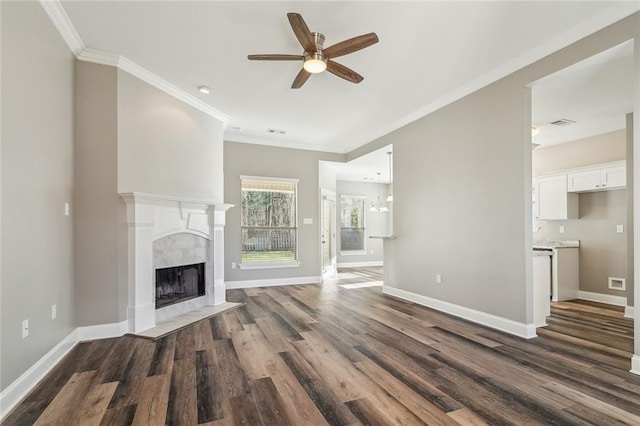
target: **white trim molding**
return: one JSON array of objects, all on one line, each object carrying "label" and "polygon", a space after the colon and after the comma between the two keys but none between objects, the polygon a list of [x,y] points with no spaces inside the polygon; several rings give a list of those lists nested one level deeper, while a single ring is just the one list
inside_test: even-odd
[{"label": "white trim molding", "polygon": [[368,267],[383,266],[383,261],[363,261],[361,262],[341,262],[337,264],[338,269],[339,268],[349,268],[364,267]]},{"label": "white trim molding", "polygon": [[77,56],[85,47],[83,42],[59,0],[40,0],[41,5],[73,54]]},{"label": "white trim molding", "polygon": [[578,298],[584,300],[595,302],[603,303],[618,306],[627,306],[627,298],[625,297],[606,294],[592,292],[580,291],[578,293]]},{"label": "white trim molding", "polygon": [[628,318],[634,318],[634,312],[635,314],[634,306],[625,306],[624,316]]},{"label": "white trim molding", "polygon": [[272,279],[251,280],[235,281],[229,281],[225,282],[226,288],[227,290],[232,289],[238,289],[262,287],[293,285],[312,284],[321,283],[323,280],[321,276],[309,276],[307,277],[296,277]]},{"label": "white trim molding", "polygon": [[49,373],[78,343],[83,341],[115,337],[119,337],[128,332],[128,320],[117,323],[103,324],[81,327],[76,328],[35,363],[26,371],[6,388],[0,395],[0,421]]},{"label": "white trim molding", "polygon": [[244,270],[269,269],[293,268],[297,268],[301,265],[301,261],[283,261],[281,262],[265,262],[243,263],[238,263],[239,269]]},{"label": "white trim molding", "polygon": [[76,329],[78,342],[115,337],[119,337],[129,332],[128,320],[124,320],[124,321],[117,323],[102,324],[89,326],[79,327]]},{"label": "white trim molding", "polygon": [[483,312],[459,305],[421,295],[394,287],[386,285],[383,288],[383,293],[392,296],[412,302],[468,320],[475,323],[527,339],[537,337],[534,323],[527,324]]},{"label": "white trim molding", "polygon": [[59,362],[73,349],[78,342],[78,334],[76,328],[71,333],[56,345],[19,377],[0,393],[0,422],[49,372]]},{"label": "white trim molding", "polygon": [[40,3],[54,25],[58,30],[71,51],[78,60],[116,67],[121,70],[126,72],[193,107],[221,121],[225,127],[229,120],[229,116],[203,101],[123,56],[109,52],[86,48],[81,38],[59,0],[40,0]]},{"label": "white trim molding", "polygon": [[633,355],[631,361],[631,367],[630,372],[633,374],[640,375],[640,355]]}]

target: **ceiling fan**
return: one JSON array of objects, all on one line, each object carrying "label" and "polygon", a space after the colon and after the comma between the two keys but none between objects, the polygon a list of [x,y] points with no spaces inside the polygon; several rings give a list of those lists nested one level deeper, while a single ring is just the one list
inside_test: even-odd
[{"label": "ceiling fan", "polygon": [[326,37],[322,34],[310,31],[301,15],[297,13],[288,13],[287,16],[294,33],[304,49],[303,55],[283,54],[264,54],[248,55],[248,60],[267,60],[284,61],[303,60],[303,67],[293,81],[291,88],[296,89],[301,88],[312,74],[328,71],[337,76],[353,83],[360,83],[364,77],[347,67],[334,61],[333,58],[352,53],[370,46],[380,41],[375,33],[364,34],[335,44],[325,49],[323,45]]}]

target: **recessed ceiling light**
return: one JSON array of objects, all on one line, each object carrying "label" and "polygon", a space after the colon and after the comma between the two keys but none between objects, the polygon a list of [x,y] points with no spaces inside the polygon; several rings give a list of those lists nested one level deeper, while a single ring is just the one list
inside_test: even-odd
[{"label": "recessed ceiling light", "polygon": [[200,85],[202,86],[198,86],[198,90],[202,93],[205,94],[209,94],[211,90],[210,87],[209,87],[205,85]]}]

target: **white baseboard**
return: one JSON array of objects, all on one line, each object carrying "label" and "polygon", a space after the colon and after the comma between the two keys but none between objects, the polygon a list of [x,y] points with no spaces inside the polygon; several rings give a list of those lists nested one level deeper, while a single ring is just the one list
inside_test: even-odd
[{"label": "white baseboard", "polygon": [[631,367],[630,372],[637,375],[640,375],[640,356],[638,355],[633,355],[631,361]]},{"label": "white baseboard", "polygon": [[29,393],[38,382],[44,378],[47,373],[73,349],[78,342],[77,333],[77,329],[75,329],[41,358],[19,377],[6,388],[0,395],[0,421]]},{"label": "white baseboard", "polygon": [[126,320],[119,323],[113,323],[79,327],[77,328],[78,336],[78,341],[83,341],[115,337],[119,337],[129,332],[128,320]]},{"label": "white baseboard", "polygon": [[364,267],[383,266],[383,261],[364,261],[362,262],[347,262],[337,263],[337,267],[340,268],[349,268]]},{"label": "white baseboard", "polygon": [[603,303],[608,304],[619,306],[627,306],[627,297],[617,296],[593,292],[579,291],[578,294],[578,298],[584,300]]},{"label": "white baseboard", "polygon": [[225,283],[226,289],[237,289],[261,287],[308,284],[321,283],[323,280],[321,276],[311,276],[307,277],[297,277],[273,279],[252,280],[236,281],[226,281]]},{"label": "white baseboard", "polygon": [[635,311],[633,306],[625,306],[625,309],[624,316],[628,318],[634,318],[634,313]]},{"label": "white baseboard", "polygon": [[122,321],[124,322],[81,327],[76,328],[5,389],[0,395],[0,422],[50,371],[54,367],[81,341],[115,337],[119,337],[128,332],[128,321]]},{"label": "white baseboard", "polygon": [[397,297],[406,300],[462,318],[488,327],[524,338],[528,339],[536,337],[535,325],[522,323],[455,304],[421,295],[393,287],[384,285],[383,289],[383,293]]}]

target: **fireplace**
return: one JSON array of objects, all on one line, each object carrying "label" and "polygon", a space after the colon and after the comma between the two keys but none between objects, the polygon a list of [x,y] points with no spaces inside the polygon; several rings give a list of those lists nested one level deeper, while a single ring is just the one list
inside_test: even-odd
[{"label": "fireplace", "polygon": [[[126,203],[127,211],[127,255],[122,270],[127,274],[128,292],[127,318],[129,331],[135,333],[155,327],[156,323],[207,306],[214,306],[225,302],[224,267],[224,235],[225,213],[232,205],[220,203],[182,199],[161,195],[134,193],[120,194]],[[155,276],[157,270],[178,267],[189,267],[201,263],[200,269],[181,272],[181,281],[189,277],[189,294],[180,300],[175,300],[184,291],[176,284],[172,290],[165,286],[158,292],[166,295],[173,294],[157,304],[155,299],[157,290],[154,283],[154,276],[159,283],[165,278]],[[193,284],[195,275],[203,283]]]},{"label": "fireplace", "polygon": [[164,268],[158,268],[155,272],[156,277],[155,286],[156,299],[155,299],[156,309],[161,308],[175,303],[182,302],[197,297],[205,295],[205,263],[200,263],[196,264]]}]

